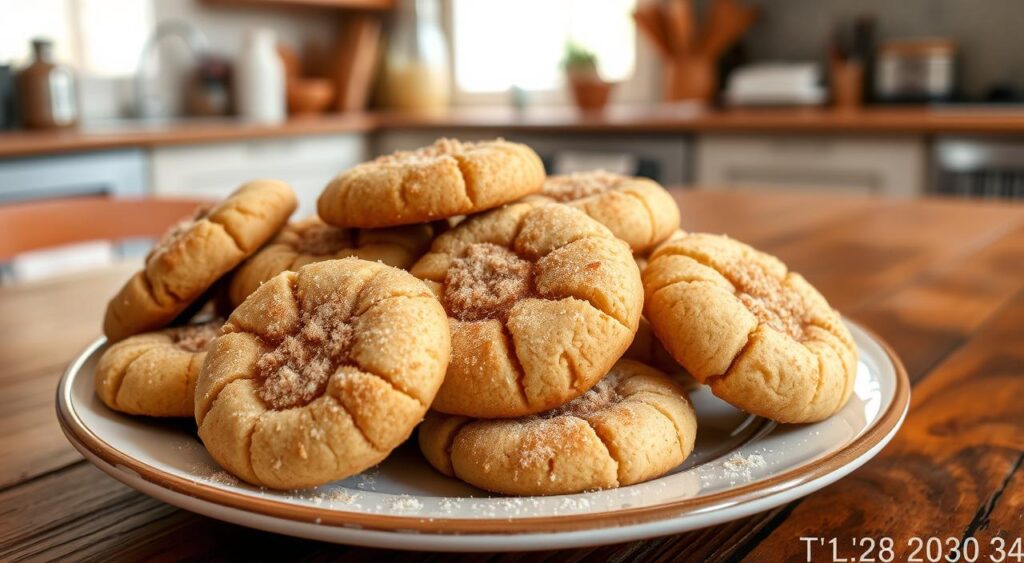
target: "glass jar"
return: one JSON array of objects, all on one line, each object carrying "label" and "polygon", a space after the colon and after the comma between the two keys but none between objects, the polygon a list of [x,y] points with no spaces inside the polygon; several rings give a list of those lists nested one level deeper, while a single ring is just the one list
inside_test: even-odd
[{"label": "glass jar", "polygon": [[24,125],[32,129],[49,129],[71,127],[77,124],[79,112],[77,101],[75,79],[73,72],[67,67],[58,64],[53,61],[53,45],[50,40],[38,39],[32,41],[33,59],[30,65],[22,70],[17,76],[17,86],[19,94],[19,105]]},{"label": "glass jar", "polygon": [[440,8],[437,0],[398,0],[389,34],[384,66],[383,87],[383,100],[389,108],[406,111],[434,112],[446,109],[450,102],[450,73],[447,41],[440,25]]}]

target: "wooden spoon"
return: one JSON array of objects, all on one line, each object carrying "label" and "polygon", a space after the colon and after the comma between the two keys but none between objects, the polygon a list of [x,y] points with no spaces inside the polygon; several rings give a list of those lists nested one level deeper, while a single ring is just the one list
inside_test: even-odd
[{"label": "wooden spoon", "polygon": [[666,57],[671,56],[672,50],[668,41],[662,19],[660,7],[655,2],[641,2],[636,7],[633,13],[633,17],[638,28],[644,33],[659,52]]}]

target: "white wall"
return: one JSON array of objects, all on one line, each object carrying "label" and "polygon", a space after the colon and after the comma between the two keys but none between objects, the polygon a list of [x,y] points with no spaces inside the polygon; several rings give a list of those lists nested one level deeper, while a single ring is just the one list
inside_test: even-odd
[{"label": "white wall", "polygon": [[[211,52],[233,59],[241,52],[246,32],[254,27],[267,27],[275,30],[281,42],[298,51],[306,41],[314,40],[326,45],[333,39],[336,22],[330,11],[311,9],[292,9],[237,7],[214,7],[196,0],[139,0],[152,1],[153,26],[165,21],[174,20],[185,21],[197,27],[207,38]],[[84,120],[89,121],[123,117],[130,111],[134,94],[131,77],[105,78],[81,76],[81,84]],[[159,87],[174,112],[181,112],[180,88],[182,75],[192,64],[188,53],[175,39],[165,39],[160,46],[161,67]]]},{"label": "white wall", "polygon": [[286,9],[242,7],[214,7],[196,0],[154,0],[154,19],[158,22],[169,20],[183,20],[192,23],[205,33],[214,52],[230,56],[236,56],[241,50],[246,30],[257,27],[268,27],[274,29],[282,42],[294,48],[300,48],[304,41],[313,39],[324,42],[332,39],[336,21],[331,11],[298,8]]}]

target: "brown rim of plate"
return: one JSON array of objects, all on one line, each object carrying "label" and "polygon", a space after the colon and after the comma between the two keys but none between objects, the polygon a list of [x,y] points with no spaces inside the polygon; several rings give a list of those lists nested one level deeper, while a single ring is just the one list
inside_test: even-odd
[{"label": "brown rim of plate", "polygon": [[821,478],[863,456],[895,430],[909,407],[910,383],[904,366],[888,344],[873,332],[852,322],[879,345],[889,358],[896,374],[895,391],[890,405],[874,424],[847,446],[823,458],[761,481],[702,497],[682,500],[660,505],[589,513],[507,519],[428,518],[412,515],[400,516],[373,514],[291,504],[224,490],[166,473],[116,450],[84,426],[67,401],[70,391],[69,378],[105,341],[101,338],[91,344],[69,365],[58,384],[56,408],[58,420],[66,436],[111,466],[124,466],[146,481],[174,492],[219,505],[281,519],[330,526],[392,532],[443,534],[510,534],[559,532],[596,529],[640,524],[672,518],[698,510],[735,505],[759,499],[766,490],[777,494]]}]

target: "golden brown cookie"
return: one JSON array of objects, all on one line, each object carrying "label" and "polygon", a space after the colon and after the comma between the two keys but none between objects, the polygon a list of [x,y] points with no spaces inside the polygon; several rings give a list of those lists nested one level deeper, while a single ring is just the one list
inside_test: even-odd
[{"label": "golden brown cookie", "polygon": [[136,335],[111,345],[100,358],[95,375],[95,386],[97,394],[106,405],[115,410],[129,414],[168,417],[193,417],[194,394],[197,378],[205,358],[208,343],[219,334],[223,319],[203,323],[169,328],[154,332]]},{"label": "golden brown cookie", "polygon": [[810,422],[825,419],[841,408],[850,396],[856,372],[856,347],[840,316],[810,284],[775,258],[727,237],[707,234],[690,234],[665,243],[654,252],[643,276],[646,295],[645,314],[657,335],[676,360],[699,381],[709,385],[716,396],[748,412],[782,422]]},{"label": "golden brown cookie", "polygon": [[610,229],[614,235],[628,243],[635,254],[646,252],[667,239],[679,228],[680,214],[674,199],[662,186],[647,178],[630,177],[603,171],[594,171],[549,177],[546,181],[541,194],[535,197],[568,204],[581,210]]},{"label": "golden brown cookie", "polygon": [[646,268],[649,260],[649,255],[637,255],[634,257],[637,264],[638,268],[641,272]]},{"label": "golden brown cookie", "polygon": [[243,185],[222,202],[211,209],[200,211],[195,218],[183,222],[167,233],[146,258],[145,266],[127,282],[108,304],[104,321],[104,331],[109,341],[117,341],[132,335],[166,326],[197,299],[221,277],[257,250],[280,230],[296,207],[296,196],[287,184],[273,180],[258,180]]},{"label": "golden brown cookie", "polygon": [[522,202],[470,218],[434,241],[432,248],[412,269],[413,274],[429,282],[451,319],[453,357],[444,383],[432,408],[441,412],[484,418],[522,416],[554,408],[585,392],[619,359],[634,337],[643,300],[639,272],[627,245],[580,211],[560,204],[536,205]]},{"label": "golden brown cookie", "polygon": [[587,392],[561,407],[538,415],[515,419],[480,420],[431,412],[419,429],[420,449],[429,462],[443,474],[456,477],[478,487],[503,494],[522,495],[566,494],[633,484],[659,477],[682,463],[693,449],[697,425],[694,411],[680,385],[658,370],[631,360],[621,360],[603,379]]},{"label": "golden brown cookie", "polygon": [[346,229],[326,225],[317,216],[287,225],[273,241],[243,263],[233,275],[229,291],[231,301],[236,307],[263,283],[279,273],[287,270],[294,271],[307,264],[320,261],[349,257],[355,257],[370,261],[379,261],[390,266],[407,269],[427,250],[432,239],[432,227],[424,224],[382,229]]},{"label": "golden brown cookie", "polygon": [[451,348],[446,314],[427,287],[407,272],[374,262],[350,258],[308,264],[295,272],[285,271],[262,285],[231,314],[223,329],[224,334],[212,343],[197,384],[195,410],[200,437],[215,460],[228,471],[250,483],[280,489],[310,487],[353,475],[383,460],[391,450],[405,440],[424,415],[444,377]]},{"label": "golden brown cookie", "polygon": [[[635,254],[634,258],[641,272],[642,273],[646,268],[649,262],[651,255],[655,249],[654,247],[648,251],[640,254]],[[686,236],[687,232],[681,229],[678,229],[669,236],[664,242],[666,242]]]},{"label": "golden brown cookie", "polygon": [[341,227],[382,227],[426,222],[490,209],[539,191],[545,178],[543,164],[535,152],[525,145],[498,140],[475,143],[465,143],[449,139],[439,139],[433,145],[411,151],[400,151],[359,165],[341,174],[330,182],[318,200],[318,213],[325,222]]},{"label": "golden brown cookie", "polygon": [[678,364],[664,346],[658,339],[646,318],[641,317],[638,325],[638,329],[632,342],[622,357],[634,360],[654,367],[669,374],[674,375],[685,372],[684,368]]}]

